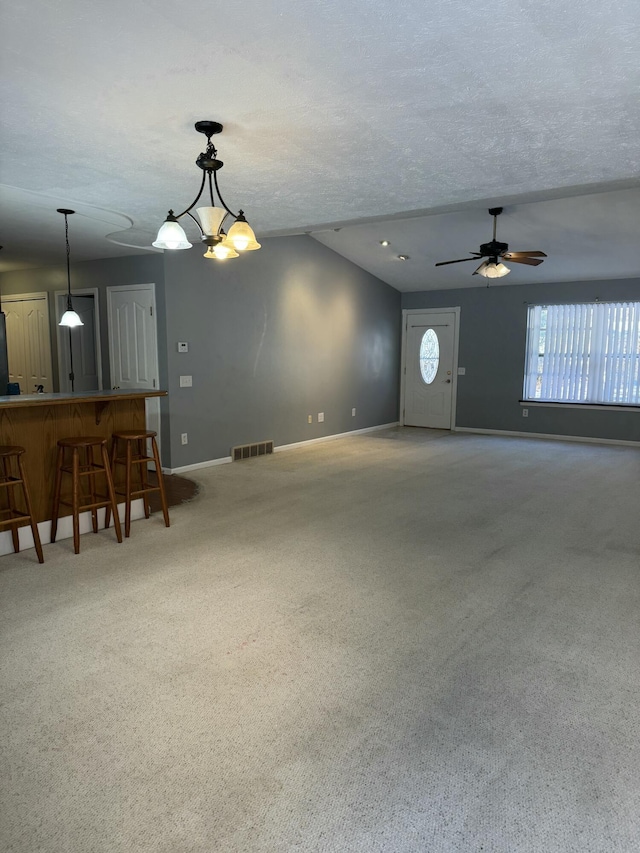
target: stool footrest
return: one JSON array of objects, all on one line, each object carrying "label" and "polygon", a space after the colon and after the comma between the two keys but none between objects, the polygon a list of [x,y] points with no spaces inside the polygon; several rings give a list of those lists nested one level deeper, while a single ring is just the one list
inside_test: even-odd
[{"label": "stool footrest", "polygon": [[1,515],[6,515],[9,517],[0,519],[0,525],[14,523],[18,521],[23,521],[27,522],[31,520],[31,517],[18,510],[8,509],[0,510]]},{"label": "stool footrest", "polygon": [[[84,510],[101,508],[111,504],[110,499],[105,495],[104,498],[95,502],[86,504],[78,504],[78,510],[79,512]],[[71,501],[60,499],[59,504],[64,506],[73,507],[73,503]],[[95,496],[98,497],[103,497],[101,496]]]}]

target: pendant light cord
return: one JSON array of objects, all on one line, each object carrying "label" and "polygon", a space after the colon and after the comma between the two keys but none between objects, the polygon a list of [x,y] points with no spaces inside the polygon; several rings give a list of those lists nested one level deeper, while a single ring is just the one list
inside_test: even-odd
[{"label": "pendant light cord", "polygon": [[64,214],[65,224],[66,257],[67,267],[68,290],[67,295],[67,309],[72,311],[71,296],[70,269],[70,247],[68,235],[68,217],[66,213]]},{"label": "pendant light cord", "polygon": [[[65,224],[66,258],[67,262],[67,277],[68,281],[67,304],[67,310],[72,311],[70,272],[70,247],[68,233],[68,218],[67,213],[64,214]],[[73,353],[71,327],[68,327],[70,369],[69,378],[71,385],[71,391],[74,392],[74,382],[75,378],[74,374]]]}]

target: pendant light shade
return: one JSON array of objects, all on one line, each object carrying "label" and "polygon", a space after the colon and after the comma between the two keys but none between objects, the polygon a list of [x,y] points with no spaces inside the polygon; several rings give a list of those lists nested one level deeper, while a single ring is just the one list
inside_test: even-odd
[{"label": "pendant light shade", "polygon": [[59,322],[59,326],[75,327],[84,325],[84,324],[79,315],[73,310],[66,310],[62,316]]},{"label": "pendant light shade", "polygon": [[188,240],[186,235],[183,229],[173,214],[173,211],[169,211],[167,218],[159,230],[156,240],[152,244],[154,247],[163,249],[176,250],[191,248],[192,244]]},{"label": "pendant light shade", "polygon": [[[171,250],[191,248],[191,244],[178,221],[188,215],[200,229],[202,240],[208,248],[203,257],[221,260],[238,257],[238,252],[258,250],[260,246],[251,227],[247,222],[242,209],[236,215],[227,205],[221,195],[218,183],[217,172],[223,167],[223,162],[217,158],[217,152],[211,141],[212,136],[221,132],[223,127],[220,123],[212,121],[200,121],[195,124],[195,129],[207,137],[207,149],[197,157],[196,164],[203,172],[199,191],[193,202],[184,210],[176,215],[171,209],[166,220],[159,230],[157,238],[152,245],[157,248]],[[210,206],[195,207],[205,191],[207,187]],[[222,226],[227,217],[235,220],[229,229],[228,235],[223,231]],[[195,208],[198,219],[190,212]]]}]

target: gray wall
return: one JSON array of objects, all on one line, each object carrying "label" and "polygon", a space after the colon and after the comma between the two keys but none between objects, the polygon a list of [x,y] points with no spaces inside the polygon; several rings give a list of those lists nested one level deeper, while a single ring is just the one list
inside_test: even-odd
[{"label": "gray wall", "polygon": [[640,279],[615,280],[515,286],[493,285],[487,287],[407,293],[402,295],[402,308],[407,309],[461,306],[459,365],[466,368],[466,376],[458,376],[457,426],[490,429],[640,441],[640,411],[624,412],[567,408],[529,407],[529,417],[524,419],[519,401],[522,397],[527,317],[527,303],[552,303],[617,300],[640,301]]},{"label": "gray wall", "polygon": [[[161,253],[148,254],[75,263],[71,260],[71,289],[97,288],[99,292],[100,325],[103,383],[105,388],[111,387],[109,363],[106,288],[110,286],[149,283],[156,283],[156,292],[160,338],[164,338],[164,261]],[[67,291],[66,265],[60,266],[4,272],[0,274],[0,294],[11,294],[47,291],[51,294],[49,301],[54,387],[58,389],[58,371],[57,334],[53,293],[57,291]],[[166,360],[160,363],[160,383],[166,384]]]},{"label": "gray wall", "polygon": [[[228,456],[233,445],[269,439],[280,445],[372,426],[397,420],[401,314],[400,293],[310,238],[303,235],[263,240],[263,249],[223,263],[204,259],[200,248],[165,254],[165,270],[170,420],[170,464],[173,468]],[[179,375],[193,375],[193,388],[179,388]],[[189,353],[177,353],[178,341],[188,341]],[[188,432],[189,444],[182,447],[179,435]],[[325,423],[317,423],[317,412],[325,412]],[[307,424],[308,415],[312,413],[314,422]]]}]

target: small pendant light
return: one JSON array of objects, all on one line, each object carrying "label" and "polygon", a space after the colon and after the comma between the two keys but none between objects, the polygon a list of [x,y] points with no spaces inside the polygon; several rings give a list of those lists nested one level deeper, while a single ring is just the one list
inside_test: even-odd
[{"label": "small pendant light", "polygon": [[76,212],[69,209],[57,209],[58,212],[64,215],[65,221],[65,235],[66,247],[67,269],[67,308],[59,322],[59,326],[66,326],[70,328],[84,325],[78,314],[73,310],[71,296],[70,265],[70,250],[68,234],[68,216]]}]

